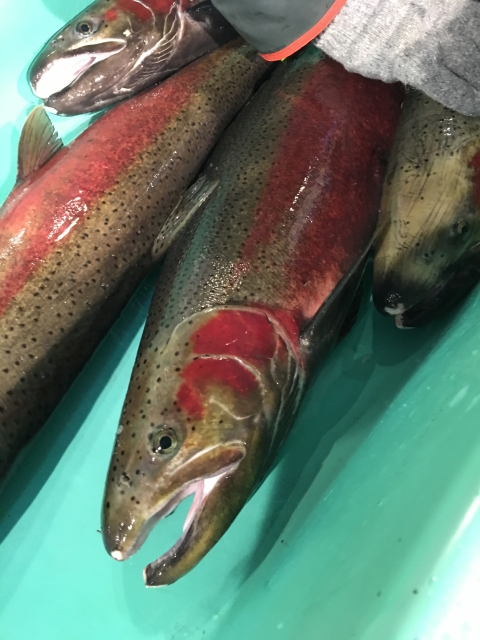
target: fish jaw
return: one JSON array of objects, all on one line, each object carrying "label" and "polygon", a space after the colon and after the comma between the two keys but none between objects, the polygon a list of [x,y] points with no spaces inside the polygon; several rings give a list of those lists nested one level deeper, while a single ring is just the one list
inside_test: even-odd
[{"label": "fish jaw", "polygon": [[[192,556],[192,550],[188,544],[192,537],[199,539],[198,521],[202,521],[202,512],[211,498],[212,491],[223,479],[233,477],[246,454],[244,442],[233,442],[228,445],[222,445],[207,451],[202,461],[197,457],[192,467],[192,476],[199,471],[198,465],[212,469],[212,475],[205,474],[193,479],[185,478],[184,468],[156,486],[156,491],[147,507],[141,498],[137,501],[135,482],[124,473],[119,480],[120,492],[106,492],[104,504],[102,533],[107,552],[117,561],[122,561],[131,557],[141,546],[156,523],[171,514],[181,502],[194,493],[195,498],[184,525],[184,532],[178,543],[154,564],[157,566],[178,560],[178,547],[188,547],[187,552]],[[126,494],[127,499],[119,498]]]},{"label": "fish jaw", "polygon": [[220,539],[230,526],[254,490],[256,473],[248,473],[246,463],[245,468],[235,467],[225,473],[203,480],[196,484],[195,498],[184,525],[182,536],[170,550],[145,568],[143,573],[145,585],[149,587],[160,587],[172,584],[185,575],[197,565]]},{"label": "fish jaw", "polygon": [[459,265],[450,275],[438,283],[436,287],[424,292],[421,301],[408,307],[399,304],[394,314],[386,310],[389,315],[393,315],[396,327],[400,329],[411,329],[424,326],[434,320],[439,315],[448,311],[466,296],[473,289],[480,279],[480,265],[477,258],[473,258],[470,264]]},{"label": "fish jaw", "polygon": [[[147,334],[140,350],[126,401],[107,479],[103,513],[103,532],[106,549],[117,560],[127,559],[140,547],[154,524],[167,515],[188,495],[196,495],[181,538],[173,548],[146,568],[145,577],[147,586],[162,586],[176,581],[195,566],[225,533],[264,475],[282,439],[280,421],[295,402],[299,384],[296,359],[279,329],[262,311],[238,308],[221,308],[200,312],[185,319],[168,336],[151,341]],[[171,448],[159,452],[158,445],[166,435],[174,443]]]},{"label": "fish jaw", "polygon": [[47,107],[52,97],[71,88],[85,73],[101,62],[106,60],[122,51],[126,46],[126,41],[119,39],[108,39],[94,49],[91,45],[76,48],[67,56],[41,55],[34,60],[30,72],[30,81],[33,93],[39,98],[45,101]]},{"label": "fish jaw", "polygon": [[[478,229],[466,242],[467,246],[452,246],[450,230],[444,228],[440,233],[443,237],[433,234],[430,238],[422,237],[408,251],[404,245],[394,261],[385,259],[380,250],[374,258],[373,301],[378,311],[384,315],[394,317],[397,328],[411,328],[424,325],[449,309],[466,295],[480,279],[479,244],[474,242]],[[475,230],[474,222],[471,229]]]}]

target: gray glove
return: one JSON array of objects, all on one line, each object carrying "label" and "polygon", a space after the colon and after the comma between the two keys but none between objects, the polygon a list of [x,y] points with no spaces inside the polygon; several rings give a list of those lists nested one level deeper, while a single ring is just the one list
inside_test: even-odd
[{"label": "gray glove", "polygon": [[316,45],[351,71],[388,82],[399,81],[415,87],[446,106],[466,115],[480,115],[480,0],[348,0],[335,19],[315,41]]}]

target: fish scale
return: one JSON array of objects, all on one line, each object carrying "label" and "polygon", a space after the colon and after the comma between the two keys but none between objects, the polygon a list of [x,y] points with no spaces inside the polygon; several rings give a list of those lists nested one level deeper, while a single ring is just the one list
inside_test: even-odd
[{"label": "fish scale", "polygon": [[[282,85],[281,74],[270,81],[268,89],[245,109],[232,130],[223,137],[208,164],[207,181],[214,181],[220,173],[223,185],[217,190],[214,213],[200,217],[187,229],[167,277],[159,282],[147,326],[144,343],[149,342],[159,314],[163,316],[159,326],[166,340],[168,329],[189,314],[214,305],[230,303],[258,303],[291,310],[293,316],[303,321],[313,315],[307,307],[312,306],[316,311],[332,291],[323,284],[324,268],[322,251],[317,251],[318,244],[330,250],[328,256],[338,274],[344,270],[359,239],[355,223],[370,206],[374,187],[376,196],[380,193],[382,172],[375,154],[368,156],[362,148],[364,141],[352,122],[350,140],[335,150],[339,157],[327,159],[331,162],[344,162],[346,154],[362,154],[365,158],[361,167],[353,166],[338,177],[338,182],[327,189],[322,173],[331,139],[337,134],[346,138],[343,128],[350,106],[337,107],[335,111],[308,119],[305,113],[317,88],[313,80],[309,88],[310,68],[302,61],[293,65],[287,95],[284,86],[276,104],[272,104],[269,93],[275,91],[275,84]],[[316,205],[315,198],[329,198],[332,207],[341,204],[342,191],[352,179],[374,182],[369,192],[359,194],[358,206],[351,206],[352,225],[344,230],[341,243],[336,242],[335,232],[312,224],[312,233],[307,235],[304,228],[305,219],[298,214],[305,208],[309,210]],[[301,176],[297,183],[285,181],[285,169],[278,160],[284,154],[296,158]],[[313,156],[304,154],[303,166],[300,157],[308,139],[316,136],[321,142]],[[329,99],[335,104],[341,104],[341,88],[334,83]],[[309,170],[316,172],[316,181],[303,196]],[[236,155],[229,153],[233,139],[246,141],[242,146],[236,144]],[[352,93],[361,87],[361,80],[354,76]],[[300,99],[303,105],[292,118],[292,109]],[[371,226],[361,229],[364,238],[370,238]],[[297,225],[304,244],[297,241],[295,230]],[[372,99],[371,108],[380,109],[381,103]],[[301,253],[307,249],[315,251],[314,258]],[[336,130],[332,125],[333,116],[341,123]],[[302,118],[309,126],[301,126]]]},{"label": "fish scale", "polygon": [[315,363],[334,343],[348,311],[375,230],[384,171],[400,111],[403,89],[348,73],[312,46],[299,56],[281,64],[222,137],[200,177],[166,225],[158,251],[168,246],[168,234],[180,234],[166,256],[165,275],[157,284],[135,365],[106,483],[102,530],[107,551],[117,560],[124,560],[139,548],[154,523],[169,513],[188,494],[196,496],[181,538],[173,548],[145,569],[147,586],[171,584],[196,565],[223,534],[267,472],[290,427]]},{"label": "fish scale", "polygon": [[[41,426],[92,353],[128,299],[155,262],[151,250],[156,237],[180,196],[192,181],[221,132],[249,96],[268,66],[251,48],[237,41],[199,61],[159,87],[118,107],[97,121],[68,148],[59,152],[46,165],[13,191],[0,214],[0,476],[4,474],[18,451]],[[59,226],[58,210],[64,211],[72,200],[77,201],[72,227],[70,218]]]}]

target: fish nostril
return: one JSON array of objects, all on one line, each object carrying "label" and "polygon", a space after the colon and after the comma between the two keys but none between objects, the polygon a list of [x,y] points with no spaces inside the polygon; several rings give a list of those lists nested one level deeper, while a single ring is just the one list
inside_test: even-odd
[{"label": "fish nostril", "polygon": [[127,487],[130,488],[132,487],[132,482],[130,478],[126,473],[122,473],[118,482],[119,485],[122,485]]}]

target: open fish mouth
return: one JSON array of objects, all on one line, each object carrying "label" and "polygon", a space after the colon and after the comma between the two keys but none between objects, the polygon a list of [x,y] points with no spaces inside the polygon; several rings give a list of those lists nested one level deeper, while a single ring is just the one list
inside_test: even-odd
[{"label": "open fish mouth", "polygon": [[408,329],[413,329],[414,327],[407,324],[405,323],[409,321],[405,319],[405,318],[403,313],[398,313],[395,317],[395,326],[399,329],[407,330]]},{"label": "open fish mouth", "polygon": [[401,303],[394,307],[390,306],[385,306],[383,310],[385,314],[394,318],[395,323],[396,327],[400,329],[404,329],[411,328],[404,325],[404,315],[408,310],[405,305]]},{"label": "open fish mouth", "polygon": [[161,504],[146,520],[142,526],[139,534],[131,546],[118,549],[111,550],[110,554],[115,560],[120,561],[126,560],[139,550],[156,524],[174,512],[177,507],[186,499],[193,494],[194,499],[184,522],[182,534],[176,543],[167,551],[143,570],[144,580],[147,587],[159,587],[165,584],[158,579],[164,569],[168,569],[171,562],[176,560],[178,556],[190,548],[190,540],[195,537],[197,526],[203,510],[213,490],[222,479],[235,471],[241,461],[231,465],[215,475],[198,479],[181,488]]},{"label": "open fish mouth", "polygon": [[423,324],[429,321],[429,317],[432,312],[437,312],[442,305],[443,298],[442,294],[448,283],[442,283],[433,288],[428,295],[426,295],[422,303],[407,305],[400,303],[394,307],[385,306],[383,312],[394,319],[395,325],[398,329],[410,329]]},{"label": "open fish mouth", "polygon": [[[144,569],[143,573],[144,581],[147,587],[156,587],[163,586],[156,583],[155,577],[161,572],[162,567],[167,567],[171,560],[175,558],[182,548],[188,546],[189,538],[191,538],[195,528],[197,520],[201,513],[210,494],[219,481],[225,476],[224,472],[210,478],[198,481],[189,486],[189,491],[177,501],[170,514],[181,501],[193,493],[195,496],[183,526],[183,530],[182,534],[175,544],[155,561],[151,563]],[[156,523],[159,519],[154,517]]]},{"label": "open fish mouth", "polygon": [[69,89],[89,70],[98,63],[122,51],[126,46],[126,42],[119,39],[109,39],[98,45],[87,45],[77,48],[66,55],[50,61],[38,72],[34,69],[37,63],[32,67],[31,76],[31,85],[33,93],[42,100],[47,100]]}]

